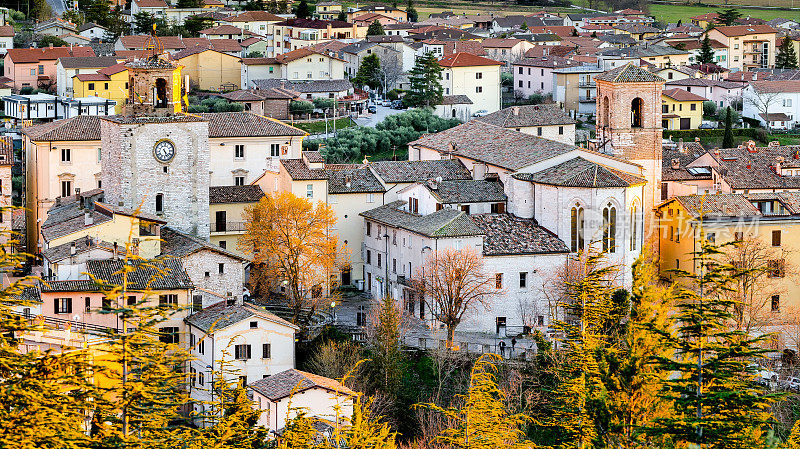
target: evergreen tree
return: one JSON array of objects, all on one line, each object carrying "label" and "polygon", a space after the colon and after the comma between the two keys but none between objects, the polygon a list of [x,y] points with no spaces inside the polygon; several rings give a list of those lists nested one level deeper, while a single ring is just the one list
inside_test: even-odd
[{"label": "evergreen tree", "polygon": [[368,36],[375,35],[385,35],[385,32],[383,27],[381,23],[377,20],[376,20],[370,24],[368,28],[367,33]]},{"label": "evergreen tree", "polygon": [[718,16],[718,22],[724,25],[729,26],[734,25],[737,19],[741,18],[741,13],[737,10],[733,8],[728,8],[721,12]]},{"label": "evergreen tree", "polygon": [[347,21],[347,16],[345,11],[343,10],[338,13],[337,18],[338,21]]},{"label": "evergreen tree", "polygon": [[442,69],[436,57],[433,53],[430,52],[416,59],[414,66],[409,73],[410,88],[403,100],[406,105],[413,107],[425,106],[430,107],[441,103],[443,95],[443,88],[440,82]]},{"label": "evergreen tree", "polygon": [[520,28],[524,31],[527,31],[529,28],[526,21],[523,21],[523,22]]},{"label": "evergreen tree", "polygon": [[418,20],[418,13],[413,4],[413,0],[408,0],[406,11],[409,23],[410,22],[417,22]]},{"label": "evergreen tree", "polygon": [[263,11],[267,9],[264,0],[248,0],[243,7],[243,10],[248,11]]},{"label": "evergreen tree", "polygon": [[373,53],[366,56],[362,59],[361,64],[357,73],[353,80],[356,85],[361,86],[368,86],[372,89],[376,89],[380,87],[382,83],[381,82],[380,61],[377,55]]},{"label": "evergreen tree", "polygon": [[779,396],[773,393],[765,393],[753,384],[752,379],[755,369],[750,363],[768,350],[759,347],[769,336],[752,337],[745,332],[730,330],[735,302],[727,299],[721,294],[732,289],[734,277],[743,275],[742,271],[731,265],[718,263],[723,252],[709,240],[701,227],[699,249],[693,253],[694,266],[700,271],[696,274],[675,269],[675,274],[687,284],[676,287],[675,299],[677,311],[673,318],[676,323],[673,331],[665,333],[665,338],[676,351],[671,355],[660,355],[655,358],[660,368],[666,371],[681,374],[666,381],[662,394],[674,403],[674,413],[666,417],[656,418],[650,430],[651,434],[671,437],[677,444],[694,444],[709,448],[752,448],[752,441],[764,438],[767,427],[774,422],[768,408]]},{"label": "evergreen tree", "polygon": [[141,11],[133,15],[133,22],[134,32],[137,34],[148,34],[152,33],[153,27],[156,22],[156,18],[150,13],[146,11]]},{"label": "evergreen tree", "polygon": [[176,5],[176,7],[181,8],[198,8],[202,7],[203,2],[201,1],[203,0],[177,0]]},{"label": "evergreen tree", "polygon": [[727,108],[725,120],[725,127],[723,139],[722,144],[722,148],[734,148],[734,142],[732,130],[732,113],[731,108],[729,105]]},{"label": "evergreen tree", "polygon": [[776,55],[775,66],[776,68],[785,69],[798,69],[798,56],[793,45],[794,41],[790,37],[786,36],[783,39],[778,49],[778,54]]},{"label": "evergreen tree", "polygon": [[706,33],[701,45],[699,53],[697,57],[697,62],[701,64],[710,64],[714,62],[714,50],[711,45],[710,39],[707,33]]},{"label": "evergreen tree", "polygon": [[300,0],[299,4],[296,11],[296,18],[306,19],[311,17],[311,12],[308,4],[306,0]]}]

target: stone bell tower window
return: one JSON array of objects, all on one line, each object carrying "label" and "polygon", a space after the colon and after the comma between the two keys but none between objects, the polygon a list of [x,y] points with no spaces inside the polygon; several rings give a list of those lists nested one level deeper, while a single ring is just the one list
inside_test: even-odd
[{"label": "stone bell tower window", "polygon": [[154,106],[157,108],[166,108],[168,103],[167,100],[167,81],[163,78],[157,78],[155,85],[155,99]]},{"label": "stone bell tower window", "polygon": [[631,106],[631,127],[642,127],[643,118],[642,114],[643,104],[643,100],[637,97],[632,101]]}]

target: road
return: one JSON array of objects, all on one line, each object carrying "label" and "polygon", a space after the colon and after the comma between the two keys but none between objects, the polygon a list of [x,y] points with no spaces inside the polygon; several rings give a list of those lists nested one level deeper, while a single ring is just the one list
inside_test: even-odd
[{"label": "road", "polygon": [[355,119],[356,123],[361,126],[365,126],[374,127],[378,123],[388,116],[404,112],[406,110],[398,110],[383,106],[377,106],[377,110],[375,114],[371,114],[368,116],[360,117]]},{"label": "road", "polygon": [[65,5],[63,0],[47,0],[48,4],[50,5],[52,10],[55,15],[59,15],[63,14],[66,10]]}]

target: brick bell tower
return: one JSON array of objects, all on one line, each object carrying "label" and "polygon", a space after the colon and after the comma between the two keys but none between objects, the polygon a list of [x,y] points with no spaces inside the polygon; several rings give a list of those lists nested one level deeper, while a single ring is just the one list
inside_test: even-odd
[{"label": "brick bell tower", "polygon": [[658,76],[631,63],[624,66],[605,72],[595,77],[597,87],[596,108],[596,126],[597,150],[643,166],[643,176],[648,182],[644,189],[643,208],[645,212],[645,239],[653,235],[654,205],[661,200],[660,194],[662,171],[662,128],[661,97],[665,80]]},{"label": "brick bell tower", "polygon": [[182,66],[172,61],[164,51],[162,42],[155,34],[155,28],[154,33],[148,37],[145,46],[148,56],[128,63],[124,66],[128,69],[128,98],[125,105],[124,114],[130,116],[156,116],[180,113],[186,109],[187,88],[182,81]]}]

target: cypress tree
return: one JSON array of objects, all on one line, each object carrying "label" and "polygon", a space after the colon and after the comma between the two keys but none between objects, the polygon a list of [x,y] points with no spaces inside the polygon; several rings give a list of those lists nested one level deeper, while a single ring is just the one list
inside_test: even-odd
[{"label": "cypress tree", "polygon": [[377,20],[376,20],[370,24],[368,28],[367,33],[368,36],[375,35],[385,35],[385,32],[383,27],[381,23]]},{"label": "cypress tree", "polygon": [[737,19],[741,18],[741,13],[737,10],[733,8],[728,8],[719,13],[718,17],[718,21],[722,24],[728,26],[734,25]]},{"label": "cypress tree", "polygon": [[723,148],[734,148],[734,143],[732,129],[732,115],[730,106],[728,106],[726,112],[725,124],[725,128],[723,140],[722,145]]},{"label": "cypress tree", "polygon": [[441,103],[443,95],[443,88],[440,81],[442,77],[441,73],[442,69],[437,60],[434,54],[429,52],[415,61],[415,65],[409,73],[410,88],[403,101],[409,106],[414,107],[425,106],[430,107],[435,105]]},{"label": "cypress tree", "polygon": [[776,56],[775,67],[782,69],[798,69],[798,57],[793,44],[793,40],[787,36],[782,39],[781,45],[778,48],[778,53]]},{"label": "cypress tree", "polygon": [[714,62],[714,50],[711,45],[709,36],[706,34],[701,44],[701,48],[697,57],[697,62],[701,64],[709,64]]},{"label": "cypress tree", "polygon": [[300,2],[297,8],[296,13],[296,17],[299,18],[303,19],[308,18],[311,16],[311,12],[308,4],[306,0],[300,0]]}]

